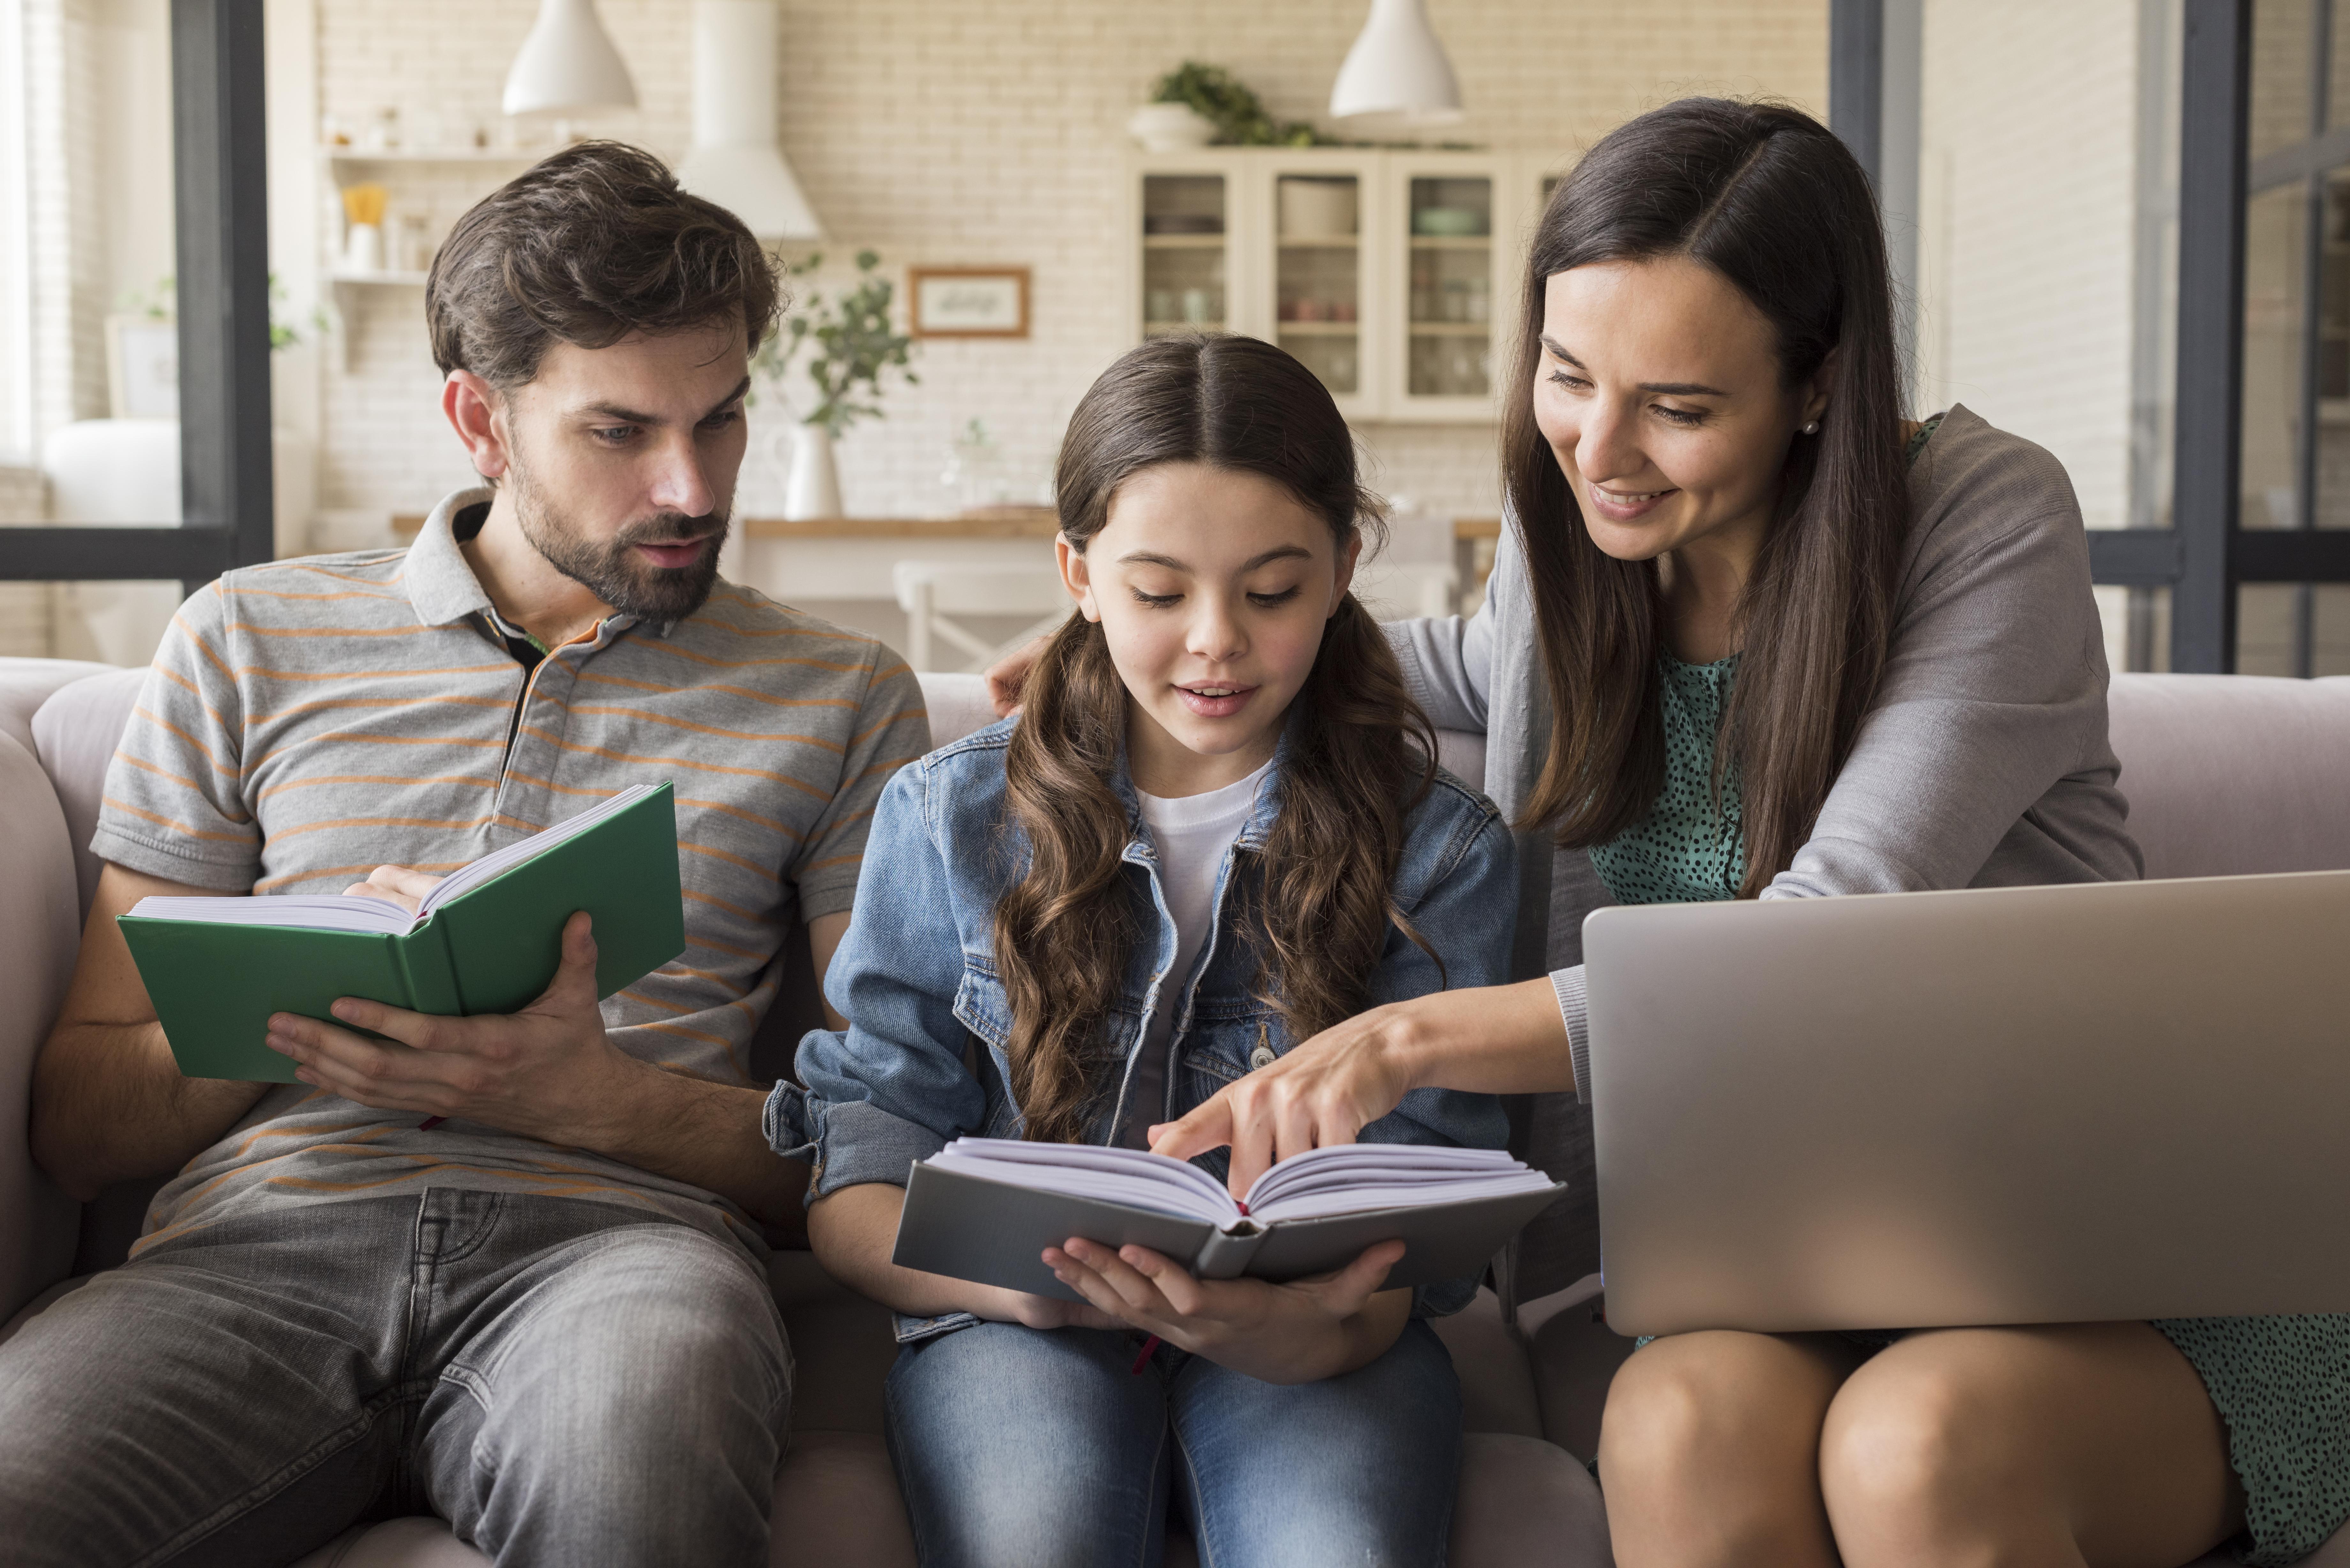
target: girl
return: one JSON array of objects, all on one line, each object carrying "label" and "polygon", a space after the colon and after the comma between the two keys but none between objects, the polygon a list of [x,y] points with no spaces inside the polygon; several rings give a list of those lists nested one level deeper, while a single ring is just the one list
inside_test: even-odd
[{"label": "girl", "polygon": [[[902,771],[879,806],[853,924],[832,967],[830,992],[852,1027],[807,1036],[776,1111],[814,1160],[810,1242],[833,1274],[899,1312],[902,1349],[888,1385],[889,1438],[925,1564],[1157,1563],[1173,1503],[1211,1563],[1438,1563],[1447,1541],[1461,1417],[1451,1360],[1424,1319],[1465,1305],[1476,1282],[1381,1291],[1401,1243],[1382,1243],[1335,1275],[1287,1285],[1196,1280],[1160,1255],[1074,1239],[1043,1255],[1082,1305],[911,1272],[888,1262],[910,1165],[961,1134],[1146,1146],[1149,1130],[1364,1006],[1503,978],[1514,879],[1509,835],[1484,799],[1433,768],[1433,736],[1405,692],[1393,653],[1347,587],[1377,504],[1358,487],[1351,435],[1320,383],[1288,355],[1247,337],[1160,338],[1113,365],[1075,412],[1057,470],[1063,580],[1079,608],[1038,658],[1026,711]],[[1438,1089],[1410,1096],[1359,1130],[1364,1140],[1501,1147],[1507,1127],[1492,1098]]]}]

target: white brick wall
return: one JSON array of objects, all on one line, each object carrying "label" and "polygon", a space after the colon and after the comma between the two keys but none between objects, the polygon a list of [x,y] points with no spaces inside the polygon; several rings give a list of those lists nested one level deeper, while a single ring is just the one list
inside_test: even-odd
[{"label": "white brick wall", "polygon": [[[1226,65],[1256,89],[1277,117],[1323,119],[1331,79],[1368,9],[1362,0],[1206,0],[1146,6],[1121,0],[786,0],[781,33],[781,141],[829,234],[827,280],[868,244],[895,270],[909,264],[1019,263],[1034,268],[1035,336],[1018,344],[930,342],[918,356],[921,386],[890,392],[888,420],[854,430],[839,452],[849,509],[865,514],[937,510],[937,479],[951,434],[974,415],[990,423],[1007,474],[1042,481],[1067,414],[1093,377],[1123,346],[1117,205],[1126,119],[1158,75],[1189,57]],[[1457,136],[1507,150],[1569,152],[1632,114],[1689,90],[1780,94],[1820,111],[1825,101],[1826,0],[1431,0],[1430,15],[1457,67],[1471,116]],[[318,0],[317,63],[322,109],[356,128],[396,102],[411,132],[428,117],[454,135],[495,119],[504,74],[536,9],[535,0]],[[421,510],[465,474],[458,447],[442,422],[415,292],[374,290],[354,321],[352,373],[326,376],[322,504]],[[635,74],[641,109],[581,124],[676,157],[689,141],[691,7],[681,0],[602,0],[598,9]],[[1435,510],[1491,514],[1497,504],[1490,430],[1386,424],[1363,431],[1382,485]],[[393,198],[414,189],[442,226],[462,206],[462,192],[400,175]],[[780,499],[773,466],[755,457],[745,468],[743,507],[771,509]]]}]

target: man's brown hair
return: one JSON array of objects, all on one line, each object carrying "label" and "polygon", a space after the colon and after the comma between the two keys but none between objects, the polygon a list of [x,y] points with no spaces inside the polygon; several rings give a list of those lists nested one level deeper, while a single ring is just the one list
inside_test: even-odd
[{"label": "man's brown hair", "polygon": [[434,358],[442,373],[463,368],[504,391],[533,380],[547,348],[557,340],[590,349],[608,347],[635,332],[660,334],[740,322],[753,352],[775,324],[780,289],[773,261],[739,217],[682,190],[663,162],[640,149],[607,140],[575,144],[538,163],[467,211],[437,254],[427,283],[425,306]]}]

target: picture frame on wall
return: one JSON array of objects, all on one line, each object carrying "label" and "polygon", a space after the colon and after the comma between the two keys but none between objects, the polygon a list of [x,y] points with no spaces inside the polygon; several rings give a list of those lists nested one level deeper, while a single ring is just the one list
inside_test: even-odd
[{"label": "picture frame on wall", "polygon": [[178,332],[175,319],[114,314],[106,318],[110,415],[118,419],[176,419],[179,414]]},{"label": "picture frame on wall", "polygon": [[909,267],[908,292],[911,336],[920,338],[1026,338],[1030,334],[1030,270],[1025,266]]}]

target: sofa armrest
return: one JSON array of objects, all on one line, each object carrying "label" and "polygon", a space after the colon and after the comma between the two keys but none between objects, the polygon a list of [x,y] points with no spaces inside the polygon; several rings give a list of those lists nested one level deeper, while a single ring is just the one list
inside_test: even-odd
[{"label": "sofa armrest", "polygon": [[27,1140],[31,1074],[35,1061],[65,992],[78,948],[79,902],[65,817],[46,773],[26,748],[0,732],[0,993],[10,1000],[0,1014],[0,1322],[67,1272],[74,1252],[77,1210],[33,1164]]}]

